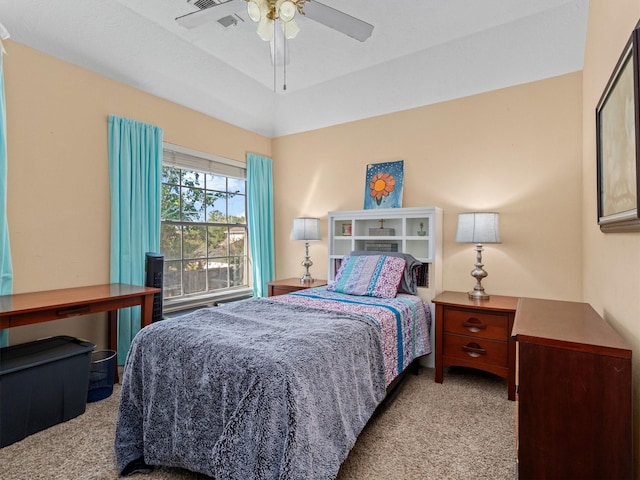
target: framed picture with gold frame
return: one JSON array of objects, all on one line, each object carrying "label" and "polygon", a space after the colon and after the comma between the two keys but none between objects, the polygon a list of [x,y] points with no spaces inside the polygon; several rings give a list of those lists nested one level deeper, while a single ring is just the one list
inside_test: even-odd
[{"label": "framed picture with gold frame", "polygon": [[640,31],[637,26],[626,44],[596,108],[597,183],[597,197],[598,223],[602,232],[619,232],[640,231],[639,203],[640,137],[640,84],[639,53]]}]

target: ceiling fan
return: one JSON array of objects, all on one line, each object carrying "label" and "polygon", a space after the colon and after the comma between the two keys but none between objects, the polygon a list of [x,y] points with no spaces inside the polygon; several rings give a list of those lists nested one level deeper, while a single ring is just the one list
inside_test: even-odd
[{"label": "ceiling fan", "polygon": [[[302,14],[307,18],[344,34],[361,42],[370,37],[374,27],[370,24],[352,16],[313,0],[229,0],[218,3],[206,2],[199,0],[186,0],[189,3],[197,6],[202,9],[176,18],[177,23],[187,28],[194,28],[211,21],[218,21],[223,18],[246,10],[250,18],[259,24],[257,33],[265,40],[269,40],[268,36],[271,35],[265,26],[265,20],[271,19],[271,26],[276,17],[284,24],[286,38],[293,38],[299,29],[293,20],[296,11]],[[294,10],[287,4],[293,4]],[[287,35],[287,26],[291,32]]]}]

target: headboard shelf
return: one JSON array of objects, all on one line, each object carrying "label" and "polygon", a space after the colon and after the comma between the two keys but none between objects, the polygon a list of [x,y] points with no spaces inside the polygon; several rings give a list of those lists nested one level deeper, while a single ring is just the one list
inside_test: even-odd
[{"label": "headboard shelf", "polygon": [[329,264],[328,279],[333,280],[340,264],[340,260],[354,250],[385,251],[409,253],[426,265],[421,274],[426,277],[420,281],[425,286],[419,289],[419,295],[428,302],[442,291],[441,243],[442,233],[442,210],[437,207],[414,207],[408,208],[373,209],[329,212]]}]

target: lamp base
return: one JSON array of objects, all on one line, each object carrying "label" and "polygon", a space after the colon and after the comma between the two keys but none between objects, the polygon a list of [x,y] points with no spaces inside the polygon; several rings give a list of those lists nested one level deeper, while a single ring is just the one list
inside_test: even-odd
[{"label": "lamp base", "polygon": [[300,279],[300,283],[302,284],[307,283],[313,283],[314,280],[308,272],[306,272]]},{"label": "lamp base", "polygon": [[309,271],[309,267],[313,265],[313,263],[310,259],[309,254],[309,243],[308,240],[305,244],[305,258],[301,265],[305,267],[305,271],[304,275],[300,279],[300,283],[310,283],[314,281]]},{"label": "lamp base", "polygon": [[472,290],[474,291],[469,291],[468,294],[469,299],[474,300],[487,300],[491,297],[482,290]]},{"label": "lamp base", "polygon": [[477,254],[476,261],[474,268],[471,272],[471,276],[476,279],[476,284],[473,291],[468,292],[469,298],[473,300],[486,300],[491,297],[487,294],[486,294],[483,287],[481,283],[482,279],[488,276],[487,272],[484,270],[482,262],[482,253],[483,249],[482,244],[476,244],[476,250]]}]

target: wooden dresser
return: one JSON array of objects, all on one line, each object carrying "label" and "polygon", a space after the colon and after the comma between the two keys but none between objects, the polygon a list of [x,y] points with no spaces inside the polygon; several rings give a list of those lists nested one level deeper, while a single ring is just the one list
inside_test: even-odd
[{"label": "wooden dresser", "polygon": [[500,376],[508,380],[508,399],[515,400],[515,343],[511,336],[511,329],[513,324],[518,298],[494,295],[487,300],[470,300],[467,293],[446,291],[432,300],[436,307],[435,316],[435,382],[443,383],[443,366],[461,366],[477,368]]},{"label": "wooden dresser", "polygon": [[588,304],[582,303],[522,298],[519,302],[512,332],[518,346],[518,405],[517,409],[518,469],[520,479],[632,479],[632,382],[631,349],[611,327]]}]

